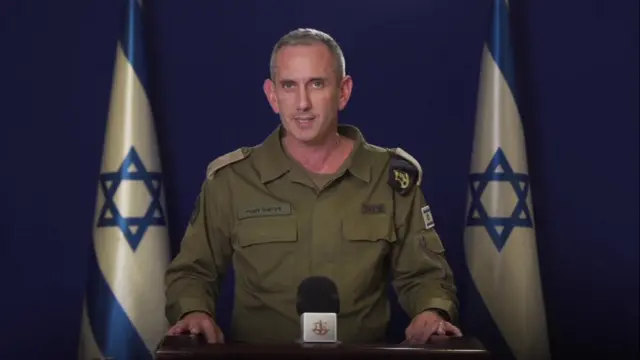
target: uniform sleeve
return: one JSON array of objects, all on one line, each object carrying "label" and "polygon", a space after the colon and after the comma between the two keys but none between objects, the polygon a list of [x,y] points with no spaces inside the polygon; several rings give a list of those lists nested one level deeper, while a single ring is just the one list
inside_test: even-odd
[{"label": "uniform sleeve", "polygon": [[445,257],[445,250],[439,236],[434,227],[430,212],[423,216],[423,210],[428,210],[422,191],[419,186],[406,197],[397,196],[396,201],[396,226],[398,239],[392,255],[393,283],[401,305],[411,318],[428,309],[442,313],[447,320],[453,323],[457,322],[458,314],[458,301],[452,271]]},{"label": "uniform sleeve", "polygon": [[215,304],[219,294],[222,280],[231,255],[231,249],[229,237],[229,218],[224,205],[224,197],[228,192],[216,178],[216,186],[211,179],[204,183],[197,199],[188,225],[182,240],[179,252],[169,265],[165,275],[166,295],[166,317],[172,325],[187,313],[195,311],[206,312],[215,318]]}]

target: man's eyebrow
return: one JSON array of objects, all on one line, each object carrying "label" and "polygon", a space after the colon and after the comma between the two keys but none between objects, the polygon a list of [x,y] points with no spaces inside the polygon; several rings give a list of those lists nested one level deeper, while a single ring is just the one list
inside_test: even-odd
[{"label": "man's eyebrow", "polygon": [[[328,79],[327,77],[313,77],[307,80],[306,83],[309,83],[319,81],[326,83]],[[298,82],[292,79],[285,78],[283,79],[278,80],[279,85],[280,84],[284,84],[287,85],[292,84],[296,84],[294,83]]]}]

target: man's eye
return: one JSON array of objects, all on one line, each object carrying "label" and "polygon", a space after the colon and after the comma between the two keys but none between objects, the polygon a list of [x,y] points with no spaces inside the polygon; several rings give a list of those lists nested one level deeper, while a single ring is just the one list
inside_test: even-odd
[{"label": "man's eye", "polygon": [[282,86],[283,88],[288,89],[293,87],[294,85],[290,83],[283,83]]},{"label": "man's eye", "polygon": [[325,84],[321,81],[315,81],[311,84],[316,88],[322,88],[324,85]]}]

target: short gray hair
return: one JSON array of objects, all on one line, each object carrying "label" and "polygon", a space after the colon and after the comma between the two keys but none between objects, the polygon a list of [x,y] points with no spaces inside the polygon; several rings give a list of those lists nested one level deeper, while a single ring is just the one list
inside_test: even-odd
[{"label": "short gray hair", "polygon": [[272,80],[275,80],[276,64],[275,58],[279,50],[286,46],[307,45],[311,45],[317,43],[321,43],[327,46],[336,61],[335,67],[339,80],[346,76],[346,67],[344,55],[338,43],[328,34],[315,29],[305,28],[299,28],[288,33],[281,38],[275,45],[272,51],[270,61],[270,75]]}]

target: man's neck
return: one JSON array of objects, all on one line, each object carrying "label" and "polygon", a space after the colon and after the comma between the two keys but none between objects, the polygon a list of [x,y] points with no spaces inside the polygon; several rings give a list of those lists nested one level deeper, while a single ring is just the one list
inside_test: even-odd
[{"label": "man's neck", "polygon": [[336,132],[327,136],[320,142],[314,144],[310,144],[298,141],[292,137],[286,136],[283,140],[283,145],[288,153],[292,157],[308,171],[316,173],[333,173],[339,168],[347,157],[351,149],[350,140],[341,136]]}]

